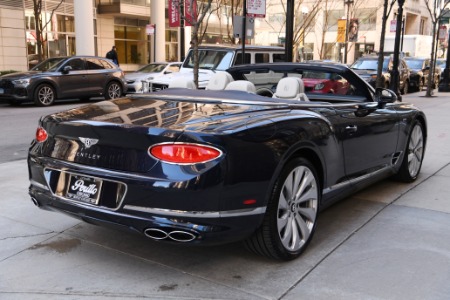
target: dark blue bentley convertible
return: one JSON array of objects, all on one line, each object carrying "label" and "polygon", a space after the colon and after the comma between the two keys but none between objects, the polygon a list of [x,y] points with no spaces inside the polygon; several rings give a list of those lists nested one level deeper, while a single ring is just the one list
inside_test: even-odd
[{"label": "dark blue bentley convertible", "polygon": [[[376,90],[345,66],[336,64],[281,63],[234,67],[211,78],[206,90],[197,90],[191,81],[175,83],[166,90],[96,103],[42,117],[29,152],[30,196],[35,204],[44,209],[60,211],[94,224],[126,228],[158,241],[191,244],[213,244],[243,240],[249,249],[272,258],[288,260],[298,257],[312,239],[319,210],[370,184],[388,177],[407,182],[415,181],[420,171],[425,149],[427,127],[425,115],[411,104],[398,102],[394,93],[384,89]],[[313,85],[305,85],[302,78],[316,78]]]}]

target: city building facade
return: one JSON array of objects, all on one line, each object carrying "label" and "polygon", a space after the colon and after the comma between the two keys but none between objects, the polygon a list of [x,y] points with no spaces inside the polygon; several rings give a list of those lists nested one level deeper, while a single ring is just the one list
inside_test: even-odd
[{"label": "city building facade", "polygon": [[[186,53],[181,53],[182,49],[188,50],[192,30],[189,25],[183,28],[169,27],[168,6],[173,0],[39,0],[42,5],[41,18],[44,25],[41,39],[44,45],[43,56],[50,57],[80,54],[104,56],[115,45],[117,49],[120,66],[124,71],[131,71],[147,63],[155,61],[179,61]],[[362,0],[304,0],[298,4],[296,0],[295,26],[295,60],[330,60],[350,63],[360,56],[377,51],[380,45],[381,25],[383,10],[383,0],[368,1]],[[0,70],[26,70],[36,64],[38,58],[34,0],[0,0]],[[429,56],[431,52],[431,19],[425,5],[424,0],[405,0],[403,12],[403,25],[402,51],[412,56]],[[284,45],[286,26],[285,0],[266,0],[266,16],[252,19],[251,36],[247,43],[258,45]],[[205,18],[201,43],[216,44],[239,43],[233,25],[233,14],[242,16],[242,8],[226,5],[232,1],[213,1],[212,13]],[[397,9],[395,5],[387,21],[385,49],[388,52],[393,50]],[[347,21],[345,31],[356,27],[355,35],[349,35],[343,40],[339,33],[342,20]],[[179,42],[184,41],[183,48]]]}]

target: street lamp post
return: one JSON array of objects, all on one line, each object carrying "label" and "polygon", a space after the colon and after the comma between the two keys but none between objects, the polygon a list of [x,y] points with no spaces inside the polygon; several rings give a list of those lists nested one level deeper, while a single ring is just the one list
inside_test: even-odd
[{"label": "street lamp post", "polygon": [[350,7],[353,3],[355,1],[351,0],[344,0],[344,5],[347,5],[346,20],[346,30],[345,34],[344,53],[344,62],[346,65],[347,61],[348,41],[349,22],[349,19]]},{"label": "street lamp post", "polygon": [[285,44],[285,48],[286,62],[292,62],[293,60],[293,37],[294,15],[294,0],[287,0],[286,13],[286,29]]},{"label": "street lamp post", "polygon": [[400,91],[399,82],[399,62],[400,46],[400,42],[402,27],[403,11],[403,7],[405,0],[398,0],[398,11],[396,23],[396,30],[394,46],[393,63],[393,68],[391,72],[391,76],[390,89],[396,93],[398,100],[402,100]]}]

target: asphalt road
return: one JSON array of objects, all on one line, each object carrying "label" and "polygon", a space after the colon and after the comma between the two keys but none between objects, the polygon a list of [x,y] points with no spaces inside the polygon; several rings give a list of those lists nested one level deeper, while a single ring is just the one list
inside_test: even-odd
[{"label": "asphalt road", "polygon": [[61,102],[49,107],[38,107],[31,103],[24,104],[17,107],[11,106],[4,102],[0,102],[0,163],[3,163],[26,158],[29,145],[31,141],[34,137],[38,122],[41,116],[76,107],[86,103],[81,103],[77,100],[69,100],[67,101]]}]

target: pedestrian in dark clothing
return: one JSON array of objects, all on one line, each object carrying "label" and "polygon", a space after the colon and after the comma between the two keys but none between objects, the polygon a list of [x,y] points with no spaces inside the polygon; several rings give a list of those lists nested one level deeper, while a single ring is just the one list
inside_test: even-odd
[{"label": "pedestrian in dark clothing", "polygon": [[111,50],[106,54],[106,58],[110,59],[116,64],[117,64],[118,67],[119,65],[119,64],[116,48],[114,45]]}]

